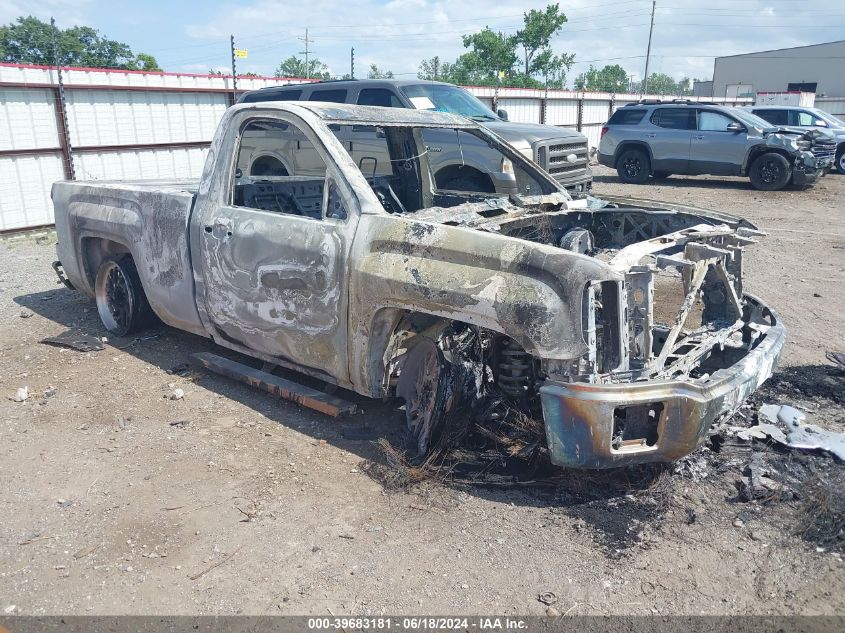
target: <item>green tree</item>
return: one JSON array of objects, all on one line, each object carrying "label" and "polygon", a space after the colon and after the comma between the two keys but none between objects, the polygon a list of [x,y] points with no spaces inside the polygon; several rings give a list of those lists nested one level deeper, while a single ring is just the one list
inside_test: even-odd
[{"label": "green tree", "polygon": [[587,71],[579,75],[575,82],[576,89],[583,90],[607,92],[617,93],[624,92],[628,89],[628,75],[624,68],[615,64],[613,65],[607,65],[601,69],[597,69],[591,65]]},{"label": "green tree", "polygon": [[672,95],[677,93],[677,83],[669,76],[662,73],[653,73],[648,77],[648,81],[646,87],[647,94],[668,95]]},{"label": "green tree", "polygon": [[[56,39],[59,51],[59,63],[64,66],[73,66],[135,70],[161,70],[155,58],[149,54],[141,53],[136,56],[127,44],[101,36],[96,29],[85,26],[77,26],[65,30],[57,29]],[[32,16],[18,18],[16,22],[0,27],[0,59],[5,62],[50,65],[54,64],[53,38],[51,25]]]},{"label": "green tree", "polygon": [[394,78],[394,73],[390,70],[384,70],[380,69],[377,65],[373,63],[370,66],[367,76],[368,79],[390,79]]},{"label": "green tree", "polygon": [[[438,56],[420,62],[418,77],[422,79],[434,79],[459,84],[517,86],[541,88],[545,85],[554,88],[564,88],[567,73],[574,62],[575,55],[567,53],[555,54],[550,45],[551,38],[560,31],[567,18],[561,11],[558,4],[550,4],[543,10],[531,10],[523,15],[524,26],[514,36],[494,31],[487,27],[478,32],[463,36],[463,46],[469,50],[457,58],[454,63],[442,62]],[[521,56],[517,51],[520,46],[522,50]]]},{"label": "green tree", "polygon": [[420,80],[431,80],[436,81],[442,79],[443,75],[443,63],[439,56],[435,56],[431,58],[423,60],[420,62],[417,75]]},{"label": "green tree", "polygon": [[[532,9],[524,15],[524,28],[516,32],[515,43],[522,47],[524,67],[523,77],[526,82],[535,74],[548,74],[548,64],[553,56],[549,48],[551,38],[560,31],[567,18],[565,14],[561,12],[558,4],[550,4],[543,10]],[[538,52],[549,52],[545,58],[541,55],[537,58]]]},{"label": "green tree", "polygon": [[472,48],[470,52],[459,57],[456,63],[461,65],[463,70],[471,75],[475,75],[485,83],[495,83],[498,79],[498,73],[503,72],[508,79],[514,78],[514,67],[517,61],[516,49],[517,41],[516,36],[507,36],[501,32],[495,32],[486,27],[477,33],[463,36],[463,43],[466,48]]},{"label": "green tree", "polygon": [[292,55],[281,62],[274,74],[275,77],[288,77],[321,79],[326,80],[331,78],[328,67],[317,58],[313,57],[309,59],[307,68],[304,60]]},{"label": "green tree", "polygon": [[[563,89],[566,83],[566,76],[568,71],[574,63],[575,55],[573,54],[563,53],[559,55],[554,55],[551,49],[547,48],[537,55],[532,64],[535,72],[544,78],[543,85],[550,88]],[[530,77],[527,77],[528,82],[533,81]]]}]

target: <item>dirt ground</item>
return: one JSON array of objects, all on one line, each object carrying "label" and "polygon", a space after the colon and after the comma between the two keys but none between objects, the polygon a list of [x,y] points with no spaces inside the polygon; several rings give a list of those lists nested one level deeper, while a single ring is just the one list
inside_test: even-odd
[{"label": "dirt ground", "polygon": [[[50,268],[55,246],[30,238],[0,243],[0,600],[1,612],[28,614],[482,614],[547,614],[538,594],[553,592],[551,614],[845,614],[845,576],[841,538],[820,539],[812,528],[821,502],[805,488],[786,500],[740,501],[734,485],[751,450],[777,455],[779,468],[801,467],[822,478],[840,478],[845,466],[829,457],[777,453],[760,445],[716,453],[710,447],[646,485],[633,480],[627,490],[593,487],[487,486],[429,483],[396,493],[367,474],[382,457],[373,440],[383,436],[399,441],[403,415],[389,404],[365,402],[362,414],[340,422],[266,396],[223,378],[183,369],[190,353],[214,348],[207,340],[163,327],[145,339],[110,340],[103,351],[85,353],[41,344],[40,340],[72,327],[104,337],[92,301],[57,284]],[[845,176],[831,174],[812,190],[765,193],[752,190],[745,179],[671,178],[657,186],[624,186],[609,169],[596,168],[595,192],[681,202],[743,215],[770,233],[746,257],[746,287],[776,308],[790,330],[783,366],[755,401],[791,402],[807,410],[812,421],[841,431],[845,426],[845,378],[837,376],[823,354],[829,350],[845,351]],[[11,400],[23,385],[31,392],[26,403]],[[168,399],[176,387],[185,391],[183,400]]]}]

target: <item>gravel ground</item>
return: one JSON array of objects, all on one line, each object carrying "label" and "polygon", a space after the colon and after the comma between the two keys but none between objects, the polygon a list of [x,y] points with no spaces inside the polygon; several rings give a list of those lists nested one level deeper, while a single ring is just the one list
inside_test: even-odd
[{"label": "gravel ground", "polygon": [[[678,469],[619,493],[599,487],[576,495],[570,489],[479,487],[434,482],[392,493],[368,475],[367,463],[381,459],[372,439],[399,437],[403,415],[386,404],[366,402],[363,414],[342,422],[272,399],[226,379],[180,370],[190,353],[213,349],[206,340],[163,327],[147,340],[111,340],[104,351],[81,353],[38,342],[72,327],[105,336],[91,301],[56,284],[51,269],[54,245],[29,238],[0,243],[0,539],[0,609],[7,614],[208,614],[547,613],[537,594],[550,591],[557,597],[551,609],[568,614],[841,614],[845,609],[845,573],[838,544],[808,540],[806,504],[738,501],[734,485],[739,466],[704,449]],[[595,191],[693,204],[743,215],[770,233],[746,258],[747,287],[775,307],[791,330],[784,365],[761,397],[790,399],[830,427],[845,427],[844,383],[829,368],[824,351],[845,349],[845,260],[844,177],[833,173],[810,191],[757,192],[741,179],[671,178],[657,186],[626,187],[608,170],[597,167]],[[788,457],[830,477],[843,469],[827,457]],[[22,404],[10,399],[25,385],[32,395]],[[185,391],[183,400],[168,399],[176,387]]]}]

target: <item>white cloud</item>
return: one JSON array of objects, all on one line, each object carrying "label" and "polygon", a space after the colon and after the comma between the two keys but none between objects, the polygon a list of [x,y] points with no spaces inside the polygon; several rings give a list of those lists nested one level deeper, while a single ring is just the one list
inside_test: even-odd
[{"label": "white cloud", "polygon": [[55,17],[57,24],[60,28],[66,28],[87,23],[84,9],[91,4],[91,0],[40,0],[36,2],[24,0],[0,0],[0,24],[7,24],[14,21],[19,17],[31,15],[48,22],[51,17]]}]

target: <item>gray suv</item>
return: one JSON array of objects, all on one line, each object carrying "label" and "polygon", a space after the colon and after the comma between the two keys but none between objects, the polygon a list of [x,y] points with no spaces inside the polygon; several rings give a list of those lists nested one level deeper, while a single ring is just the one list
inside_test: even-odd
[{"label": "gray suv", "polygon": [[837,144],[835,164],[839,173],[845,173],[845,122],[829,113],[816,108],[793,106],[746,106],[748,110],[772,124],[778,126],[787,126],[793,128],[813,128],[828,131],[834,136]]},{"label": "gray suv", "polygon": [[706,174],[749,177],[753,186],[761,190],[779,190],[791,184],[800,187],[811,185],[832,166],[837,144],[829,133],[816,130],[800,130],[776,127],[744,109],[697,103],[680,100],[668,103],[643,101],[620,108],[602,128],[598,156],[600,164],[617,169],[620,178],[627,183],[646,183],[650,177],[660,179],[675,174],[695,175]]},{"label": "gray suv", "polygon": [[[263,88],[243,94],[238,101],[242,103],[272,101],[315,101],[430,110],[458,114],[480,123],[512,145],[519,152],[542,167],[563,186],[573,192],[589,192],[592,184],[587,138],[579,132],[554,126],[509,122],[504,109],[495,113],[485,104],[465,90],[451,84],[419,80],[339,80]],[[488,151],[476,152],[470,147],[452,147],[455,139],[433,139],[430,161],[438,186],[442,188],[496,192],[497,175],[504,167],[484,164],[482,157],[491,155]],[[366,142],[366,135],[373,131],[352,129],[348,140],[354,148],[356,142]],[[502,174],[503,179],[507,180],[507,174]]]}]

